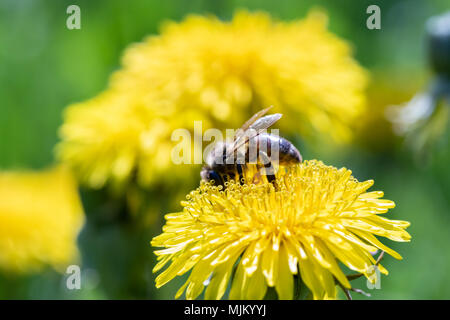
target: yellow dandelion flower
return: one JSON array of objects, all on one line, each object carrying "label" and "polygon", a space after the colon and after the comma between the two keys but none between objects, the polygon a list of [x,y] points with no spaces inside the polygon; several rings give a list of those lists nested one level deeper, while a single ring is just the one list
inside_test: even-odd
[{"label": "yellow dandelion flower", "polygon": [[93,188],[100,188],[109,183],[120,186],[134,177],[141,186],[155,185],[164,180],[168,183],[178,183],[179,179],[187,179],[189,173],[184,166],[172,164],[171,153],[175,143],[171,139],[171,135],[174,129],[192,126],[193,122],[201,117],[198,112],[186,112],[183,116],[170,119],[158,117],[154,111],[141,105],[130,104],[128,96],[119,96],[114,92],[108,91],[89,101],[71,106],[65,110],[65,124],[59,129],[63,142],[57,146],[57,155],[62,162],[70,164],[81,181]]},{"label": "yellow dandelion flower", "polygon": [[328,31],[325,14],[313,12],[303,20],[288,22],[275,21],[266,13],[236,12],[231,21],[225,22],[214,17],[190,16],[181,23],[166,23],[158,36],[153,36],[127,49],[124,55],[122,67],[112,76],[107,90],[93,99],[68,107],[61,131],[62,141],[58,148],[58,158],[75,168],[81,180],[92,187],[99,188],[111,182],[122,183],[136,178],[142,186],[154,186],[164,177],[168,184],[186,180],[181,173],[186,167],[173,165],[170,160],[170,153],[175,143],[171,139],[171,133],[178,128],[185,128],[192,131],[194,120],[203,120],[203,130],[210,128],[236,128],[262,105],[274,105],[276,110],[287,115],[283,129],[286,134],[301,134],[306,137],[314,132],[331,134],[340,142],[350,136],[350,128],[364,108],[364,91],[367,80],[366,72],[352,59],[349,45]]},{"label": "yellow dandelion flower", "polygon": [[[203,109],[216,120],[240,125],[249,113],[246,109],[255,109],[262,105],[275,105],[279,110],[288,114],[296,114],[295,124],[290,129],[308,131],[311,124],[317,131],[331,134],[338,140],[348,137],[350,126],[364,108],[364,91],[367,80],[365,71],[352,59],[349,45],[327,30],[327,16],[315,10],[303,20],[288,22],[280,22],[271,18],[269,14],[241,11],[236,13],[230,22],[224,22],[215,17],[190,16],[182,23],[168,23],[163,26],[160,36],[151,36],[143,42],[134,45],[125,52],[122,69],[115,73],[110,86],[135,97],[137,104],[147,105],[162,115],[176,115],[181,111],[192,108]],[[247,111],[236,115],[237,110]]]},{"label": "yellow dandelion flower", "polygon": [[[372,180],[358,182],[347,168],[338,169],[313,159],[286,170],[278,170],[275,186],[267,181],[256,184],[241,184],[231,181],[223,192],[220,187],[203,184],[189,195],[187,200],[182,203],[183,211],[166,215],[166,224],[163,228],[163,233],[152,240],[151,244],[162,249],[155,251],[159,261],[155,267],[154,272],[170,264],[156,279],[156,286],[161,287],[175,277],[191,271],[186,282],[177,293],[177,298],[186,290],[186,299],[195,299],[205,290],[205,299],[219,299],[223,297],[230,281],[229,299],[263,299],[268,287],[274,287],[280,299],[292,299],[294,291],[294,275],[299,275],[316,299],[336,298],[336,281],[346,288],[350,288],[349,281],[339,266],[339,262],[373,280],[373,267],[376,262],[370,253],[379,248],[395,258],[402,259],[398,253],[382,244],[375,236],[381,236],[396,241],[409,241],[410,236],[404,229],[410,224],[405,221],[391,220],[380,216],[395,206],[393,201],[382,199],[383,191],[366,192],[373,184]],[[379,264],[379,270],[387,275],[387,271]]]},{"label": "yellow dandelion flower", "polygon": [[84,221],[84,216],[75,181],[70,173],[61,166],[48,171],[40,172],[0,172],[0,268],[5,270],[23,272],[37,270],[45,265],[50,265],[61,271],[68,265],[77,261],[78,255],[76,240],[79,231]]}]

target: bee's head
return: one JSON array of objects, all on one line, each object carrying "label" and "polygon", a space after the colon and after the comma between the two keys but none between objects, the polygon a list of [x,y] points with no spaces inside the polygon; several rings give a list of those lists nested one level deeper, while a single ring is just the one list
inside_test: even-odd
[{"label": "bee's head", "polygon": [[221,176],[214,170],[206,166],[204,167],[203,167],[200,174],[203,181],[208,182],[212,181],[213,180],[215,185],[223,185],[223,180]]}]

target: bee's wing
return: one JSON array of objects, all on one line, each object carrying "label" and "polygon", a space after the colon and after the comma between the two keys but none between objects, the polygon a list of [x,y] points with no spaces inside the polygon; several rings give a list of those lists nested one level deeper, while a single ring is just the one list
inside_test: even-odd
[{"label": "bee's wing", "polygon": [[256,131],[260,131],[268,128],[271,126],[282,117],[282,114],[278,113],[274,114],[273,114],[262,117],[257,120],[251,125],[247,131],[252,129]]},{"label": "bee's wing", "polygon": [[262,110],[261,110],[255,114],[241,126],[240,130],[237,131],[234,137],[234,140],[237,140],[238,137],[243,135],[247,129],[249,129],[251,125],[252,125],[259,119],[267,113],[273,106],[271,106]]},{"label": "bee's wing", "polygon": [[226,159],[233,155],[234,151],[252,139],[256,137],[264,130],[271,126],[282,117],[282,114],[277,113],[277,114],[268,115],[258,119],[251,124],[248,129],[239,136],[233,143],[231,149],[227,153]]}]

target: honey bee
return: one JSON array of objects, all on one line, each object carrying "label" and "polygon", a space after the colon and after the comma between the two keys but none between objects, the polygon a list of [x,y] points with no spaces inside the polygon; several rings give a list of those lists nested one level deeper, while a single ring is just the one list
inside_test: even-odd
[{"label": "honey bee", "polygon": [[[205,164],[201,171],[201,176],[202,180],[207,182],[214,181],[214,184],[223,186],[227,179],[233,179],[239,174],[239,181],[243,181],[243,171],[248,163],[256,163],[266,177],[269,182],[275,181],[274,167],[275,161],[277,165],[287,166],[302,162],[302,157],[300,153],[292,143],[286,139],[277,135],[267,133],[265,130],[271,126],[283,116],[278,113],[264,116],[272,108],[270,107],[260,111],[252,116],[249,120],[244,123],[240,129],[235,132],[232,142],[220,142],[216,143],[208,154],[205,160]],[[256,152],[248,152],[251,145]]]}]

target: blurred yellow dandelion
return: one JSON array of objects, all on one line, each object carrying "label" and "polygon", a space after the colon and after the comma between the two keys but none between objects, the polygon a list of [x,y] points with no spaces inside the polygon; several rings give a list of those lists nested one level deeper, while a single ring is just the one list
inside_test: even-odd
[{"label": "blurred yellow dandelion", "polygon": [[214,17],[190,16],[181,23],[170,22],[164,25],[160,35],[151,37],[127,49],[124,55],[122,68],[112,75],[108,89],[96,98],[70,106],[66,112],[61,132],[62,141],[58,147],[58,158],[73,167],[81,181],[92,187],[99,188],[109,183],[122,183],[136,178],[141,185],[154,186],[164,177],[168,184],[186,180],[186,167],[173,165],[170,161],[170,151],[174,144],[170,134],[177,128],[193,129],[193,120],[203,120],[203,130],[210,128],[236,128],[262,105],[274,105],[276,110],[287,115],[283,129],[286,134],[301,134],[306,138],[314,133],[330,134],[340,142],[351,137],[351,128],[365,106],[366,73],[351,56],[350,46],[326,29],[326,15],[316,12],[309,14],[306,19],[292,22],[276,22],[267,13],[236,12],[231,22],[224,22]]},{"label": "blurred yellow dandelion", "polygon": [[58,156],[63,162],[71,164],[81,181],[93,188],[102,188],[106,183],[121,184],[135,177],[140,185],[153,185],[163,180],[168,184],[172,182],[179,183],[179,179],[187,179],[189,173],[184,166],[174,166],[171,159],[171,153],[173,146],[171,135],[174,129],[192,126],[194,120],[201,118],[198,112],[186,113],[181,117],[176,117],[169,119],[158,117],[152,109],[143,106],[130,103],[127,96],[119,96],[113,92],[108,91],[82,104],[76,104],[65,110],[65,123],[59,131],[64,141],[56,147]]},{"label": "blurred yellow dandelion", "polygon": [[[224,191],[209,184],[203,184],[189,195],[182,212],[167,214],[163,233],[152,240],[151,244],[162,249],[155,251],[159,261],[154,269],[154,273],[170,264],[156,279],[156,286],[161,287],[175,277],[191,271],[186,282],[177,293],[176,298],[186,291],[186,299],[195,299],[202,293],[206,284],[205,299],[221,299],[231,281],[229,299],[263,299],[268,286],[274,287],[280,299],[292,299],[294,292],[294,275],[299,274],[315,299],[336,298],[336,280],[345,288],[350,288],[349,281],[338,265],[339,261],[352,270],[362,273],[368,278],[372,276],[375,261],[370,252],[380,249],[400,260],[399,254],[381,243],[375,236],[381,236],[396,241],[410,241],[410,236],[404,229],[409,226],[409,222],[389,219],[379,216],[395,206],[393,201],[381,199],[383,192],[379,191],[366,192],[374,181],[358,182],[346,168],[338,169],[313,160],[278,172],[276,179],[276,188],[266,181],[256,185],[241,184],[231,181]],[[379,269],[383,274],[388,272],[380,264]]]},{"label": "blurred yellow dandelion", "polygon": [[0,172],[0,269],[23,272],[36,270],[45,265],[50,265],[61,271],[69,264],[77,261],[78,253],[76,239],[84,220],[84,215],[78,193],[76,182],[68,171],[60,166],[49,171],[39,172]]},{"label": "blurred yellow dandelion", "polygon": [[161,115],[176,115],[186,109],[195,108],[203,110],[217,120],[237,125],[247,118],[249,108],[258,109],[262,105],[272,105],[289,115],[296,114],[295,125],[290,128],[308,133],[311,124],[317,131],[329,133],[339,140],[348,137],[348,128],[363,109],[367,74],[352,58],[349,45],[326,30],[327,18],[324,13],[315,10],[303,20],[291,22],[280,22],[271,18],[269,14],[241,11],[236,13],[231,22],[224,22],[215,17],[190,16],[182,23],[165,23],[160,36],[152,36],[128,49],[123,57],[123,68],[112,76],[111,87],[135,97],[135,103],[149,106]]}]

